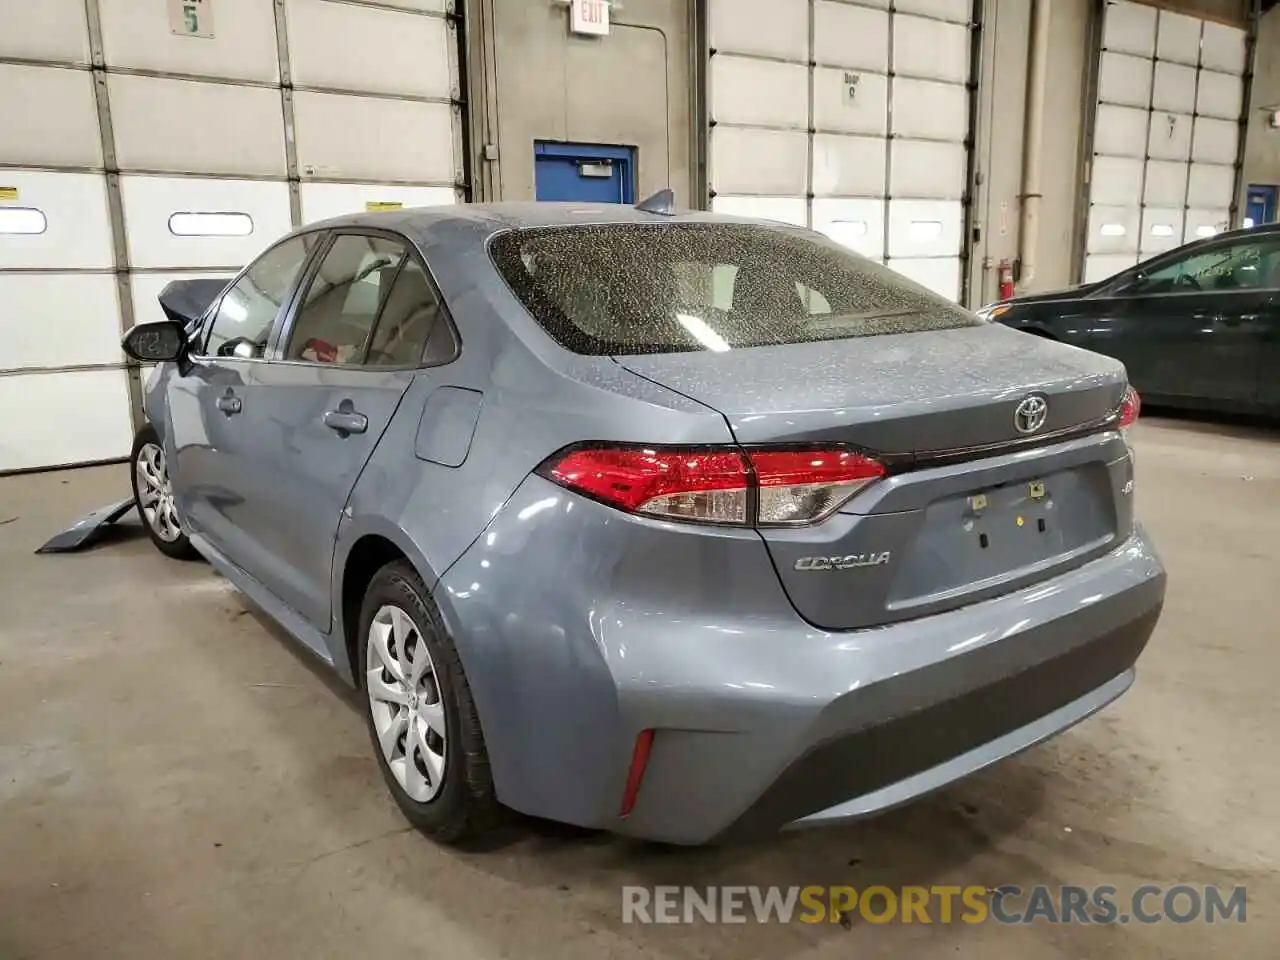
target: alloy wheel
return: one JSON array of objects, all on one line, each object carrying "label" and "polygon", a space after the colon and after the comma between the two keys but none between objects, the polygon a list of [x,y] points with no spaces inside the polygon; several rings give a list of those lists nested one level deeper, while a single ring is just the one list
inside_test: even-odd
[{"label": "alloy wheel", "polygon": [[157,537],[167,543],[173,543],[183,536],[174,501],[174,497],[163,450],[156,443],[146,443],[140,448],[135,464],[139,507],[147,524]]},{"label": "alloy wheel", "polygon": [[409,797],[420,803],[433,800],[443,784],[446,759],[446,720],[436,671],[425,640],[408,614],[396,605],[384,605],[374,614],[367,639],[366,682],[374,728],[385,759],[397,782]]}]

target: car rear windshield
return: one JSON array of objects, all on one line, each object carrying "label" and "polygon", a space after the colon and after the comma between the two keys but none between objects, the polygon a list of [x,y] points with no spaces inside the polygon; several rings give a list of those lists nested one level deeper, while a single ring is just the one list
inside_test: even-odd
[{"label": "car rear windshield", "polygon": [[498,269],[535,320],[565,348],[583,355],[625,355],[729,349],[978,326],[984,321],[888,268],[857,255],[823,236],[756,224],[670,223],[582,225],[511,230],[492,239],[491,254]]}]

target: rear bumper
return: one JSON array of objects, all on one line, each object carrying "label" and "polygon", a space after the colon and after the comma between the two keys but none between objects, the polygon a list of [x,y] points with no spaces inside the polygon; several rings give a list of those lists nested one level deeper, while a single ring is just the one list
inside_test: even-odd
[{"label": "rear bumper", "polygon": [[[481,717],[499,800],[526,813],[668,842],[691,844],[868,815],[948,783],[1069,727],[1122,693],[1159,616],[1165,589],[1164,568],[1141,530],[1113,551],[1052,579],[964,608],[872,629],[829,633],[801,621],[786,598],[762,543],[749,532],[685,532],[676,525],[626,518],[601,505],[575,497],[534,478],[503,510],[490,529],[442,580],[436,596],[458,644]],[[618,817],[636,736],[646,728],[656,731],[644,778],[632,814]],[[495,588],[492,573],[515,562],[520,572]],[[556,557],[557,563],[521,563],[517,558]]]},{"label": "rear bumper", "polygon": [[[1166,574],[1144,537],[1137,535],[1118,550],[1055,581],[936,617],[846,635],[866,663],[844,693],[824,700],[818,691],[807,711],[759,695],[756,722],[729,737],[711,738],[685,731],[658,729],[648,772],[634,814],[611,827],[619,832],[680,843],[752,837],[782,829],[840,822],[882,812],[955,781],[1069,728],[1120,696],[1134,681],[1134,666],[1160,617]],[[737,777],[732,768],[754,753],[769,757],[755,776]],[[764,732],[775,727],[786,729],[789,736]],[[901,671],[890,666],[916,661]]]}]

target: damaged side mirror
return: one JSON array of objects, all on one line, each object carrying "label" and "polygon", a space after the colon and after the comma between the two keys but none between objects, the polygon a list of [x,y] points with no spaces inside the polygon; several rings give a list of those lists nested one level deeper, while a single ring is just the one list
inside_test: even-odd
[{"label": "damaged side mirror", "polygon": [[144,363],[156,363],[176,360],[183,355],[187,345],[186,332],[182,325],[169,319],[140,323],[129,330],[124,336],[121,342],[122,349],[131,359]]}]

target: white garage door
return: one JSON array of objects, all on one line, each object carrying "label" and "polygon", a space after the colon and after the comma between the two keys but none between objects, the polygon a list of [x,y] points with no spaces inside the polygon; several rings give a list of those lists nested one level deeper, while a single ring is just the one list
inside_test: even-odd
[{"label": "white garage door", "polygon": [[297,224],[367,208],[456,202],[463,182],[457,40],[444,0],[361,1],[286,0],[281,11],[266,0],[0,0],[0,226],[0,409],[25,411],[0,422],[0,472],[126,457],[132,435],[131,377],[117,345],[122,326],[160,316],[156,295],[173,278],[228,275]]},{"label": "white garage door", "polygon": [[1106,6],[1098,84],[1084,280],[1101,280],[1154,254],[1228,228],[1234,192],[1247,51],[1246,31],[1134,3],[1110,1]]},{"label": "white garage door", "polygon": [[968,178],[970,43],[971,0],[907,0],[854,2],[818,0],[711,0],[708,108],[712,125],[709,162],[713,209],[810,226],[950,298],[961,297],[964,203]]}]

